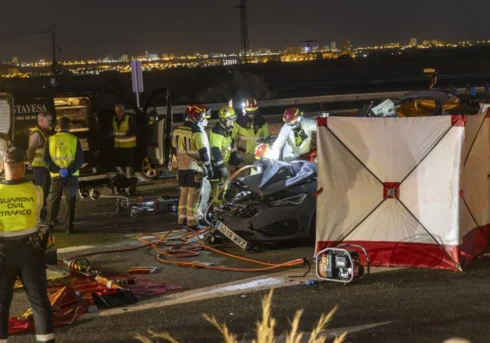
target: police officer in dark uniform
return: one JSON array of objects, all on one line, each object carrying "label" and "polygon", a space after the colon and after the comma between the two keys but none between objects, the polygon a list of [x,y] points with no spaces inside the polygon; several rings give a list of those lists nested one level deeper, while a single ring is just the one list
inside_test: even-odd
[{"label": "police officer in dark uniform", "polygon": [[18,148],[10,148],[4,155],[5,180],[0,185],[0,342],[6,342],[8,338],[8,329],[9,311],[13,295],[15,280],[20,277],[33,311],[37,342],[55,342],[53,313],[46,289],[47,281],[44,260],[44,247],[39,243],[40,227],[40,215],[43,204],[43,189],[25,180],[25,152]]}]

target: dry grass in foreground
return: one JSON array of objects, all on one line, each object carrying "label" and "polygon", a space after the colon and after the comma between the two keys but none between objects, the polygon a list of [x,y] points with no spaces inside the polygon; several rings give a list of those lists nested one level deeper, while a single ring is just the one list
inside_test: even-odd
[{"label": "dry grass in foreground", "polygon": [[[284,340],[282,336],[276,336],[275,329],[277,323],[275,319],[271,317],[271,310],[273,290],[262,299],[262,320],[257,322],[256,333],[256,338],[251,342],[256,343],[274,343],[283,341],[286,343],[301,343],[305,337],[305,334],[299,331],[299,325],[303,310],[297,311],[292,322],[290,331],[286,335]],[[322,314],[317,324],[309,335],[308,343],[323,343],[327,340],[321,333],[326,328],[337,308],[337,306],[326,315]],[[220,331],[223,338],[223,342],[228,343],[236,343],[240,342],[235,334],[231,333],[226,325],[218,322],[214,316],[204,315],[205,319]],[[168,333],[158,333],[148,330],[150,337],[139,335],[134,337],[144,343],[153,343],[161,340],[165,340],[172,343],[180,343]],[[334,339],[334,343],[340,343],[345,340],[346,332]]]}]

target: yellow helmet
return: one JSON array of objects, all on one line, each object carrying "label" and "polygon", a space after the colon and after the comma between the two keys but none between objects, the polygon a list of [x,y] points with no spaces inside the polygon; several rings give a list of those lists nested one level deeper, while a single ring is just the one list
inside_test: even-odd
[{"label": "yellow helmet", "polygon": [[218,113],[220,125],[229,131],[233,129],[234,125],[234,121],[235,121],[237,117],[235,111],[232,107],[228,106],[223,106],[219,109]]},{"label": "yellow helmet", "polygon": [[218,113],[219,117],[219,119],[232,120],[232,121],[236,120],[236,113],[234,109],[232,107],[225,105],[220,108]]}]

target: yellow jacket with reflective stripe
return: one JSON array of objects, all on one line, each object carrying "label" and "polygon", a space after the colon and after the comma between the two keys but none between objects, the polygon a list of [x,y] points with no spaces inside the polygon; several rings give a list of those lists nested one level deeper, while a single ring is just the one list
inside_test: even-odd
[{"label": "yellow jacket with reflective stripe", "polygon": [[[172,140],[172,147],[175,152],[177,160],[177,165],[179,170],[190,170],[202,171],[203,165],[206,165],[210,163],[210,159],[207,150],[206,142],[204,138],[205,133],[195,124],[187,121],[182,125],[176,128],[173,133]],[[206,156],[207,160],[202,160],[201,156]]]},{"label": "yellow jacket with reflective stripe", "polygon": [[43,192],[41,187],[36,186],[29,182],[25,182],[17,184],[0,184],[0,238],[13,239],[19,239],[36,233],[39,229],[38,227],[41,208],[43,204]]},{"label": "yellow jacket with reflective stripe", "polygon": [[263,143],[270,144],[270,134],[268,124],[262,116],[257,116],[252,120],[246,115],[239,115],[234,125],[232,137],[235,141],[235,146],[246,154],[255,155],[255,151],[258,144]]},{"label": "yellow jacket with reflective stripe", "polygon": [[116,115],[113,119],[114,144],[114,148],[132,148],[136,147],[136,138],[134,135],[130,136],[126,136],[129,130],[129,117],[126,113],[123,119],[118,126]]},{"label": "yellow jacket with reflective stripe", "polygon": [[44,149],[45,143],[48,138],[48,135],[42,130],[38,127],[35,127],[30,129],[29,139],[33,133],[38,132],[41,136],[42,137],[40,146],[35,150],[35,153],[34,158],[31,165],[34,167],[44,167]]},{"label": "yellow jacket with reflective stripe", "polygon": [[[66,168],[75,160],[78,140],[77,137],[67,132],[59,132],[49,138],[49,151],[51,158],[55,164],[61,168]],[[51,177],[58,177],[60,173],[54,173],[50,172]],[[79,169],[72,175],[79,176]]]},{"label": "yellow jacket with reflective stripe", "polygon": [[209,138],[211,150],[211,158],[213,165],[219,168],[228,163],[232,152],[233,146],[233,139],[230,132],[227,130],[218,122],[212,130],[211,130]]}]

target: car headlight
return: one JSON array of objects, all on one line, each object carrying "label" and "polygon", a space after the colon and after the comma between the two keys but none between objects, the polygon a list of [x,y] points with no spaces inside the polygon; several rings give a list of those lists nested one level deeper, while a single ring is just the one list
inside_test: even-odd
[{"label": "car headlight", "polygon": [[296,195],[282,199],[276,200],[269,203],[269,205],[274,206],[292,206],[290,205],[296,206],[300,205],[303,201],[306,198],[307,194],[298,194],[300,195]]}]

